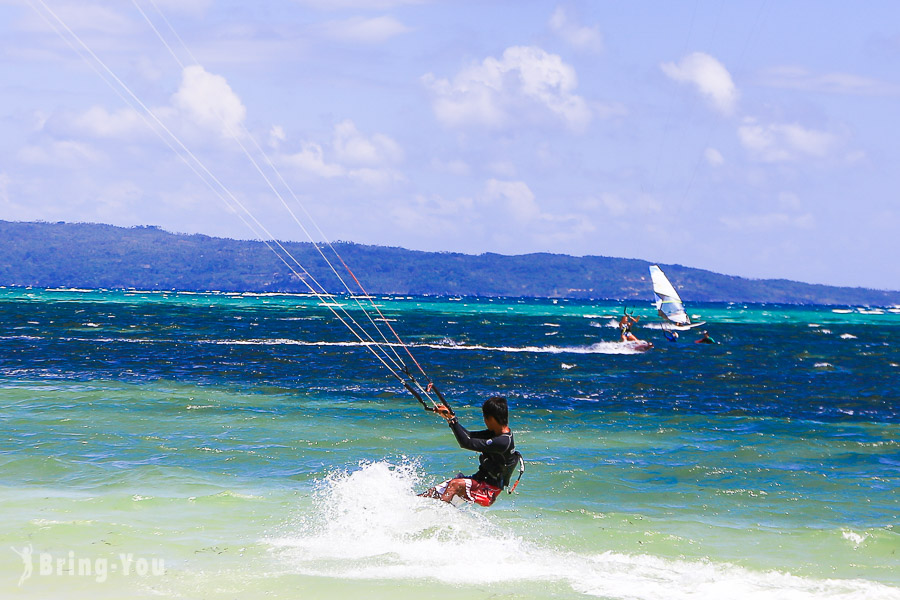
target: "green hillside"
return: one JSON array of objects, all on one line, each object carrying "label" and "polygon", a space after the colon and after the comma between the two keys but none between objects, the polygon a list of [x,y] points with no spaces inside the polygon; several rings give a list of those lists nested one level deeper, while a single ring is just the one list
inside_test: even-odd
[{"label": "green hillside", "polygon": [[[308,287],[262,242],[170,233],[154,227],[125,228],[96,224],[0,222],[0,285],[19,286],[163,290],[308,292]],[[370,293],[588,298],[645,301],[651,298],[647,261],[594,256],[578,257],[543,253],[513,256],[490,254],[429,253],[398,248],[339,243],[335,247]],[[660,264],[686,301],[718,301],[887,306],[900,303],[900,292],[816,285],[783,280],[751,280],[683,266]],[[302,277],[315,280],[333,293],[344,289],[312,244],[291,242],[283,244],[309,272]]]}]

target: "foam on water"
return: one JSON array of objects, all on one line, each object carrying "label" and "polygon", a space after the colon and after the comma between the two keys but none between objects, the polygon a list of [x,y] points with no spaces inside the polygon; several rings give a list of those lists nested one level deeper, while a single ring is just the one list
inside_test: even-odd
[{"label": "foam on water", "polygon": [[538,346],[534,345],[522,346],[494,346],[471,344],[422,344],[416,345],[437,349],[444,349],[514,353],[557,354],[637,354],[642,353],[629,343],[613,342],[598,342],[593,344],[581,346]]},{"label": "foam on water", "polygon": [[413,463],[394,464],[385,461],[361,464],[357,470],[336,472],[325,478],[310,511],[291,525],[289,533],[269,540],[274,552],[289,573],[341,579],[368,579],[406,583],[433,580],[462,587],[474,581],[500,586],[528,585],[530,590],[563,586],[575,593],[594,597],[641,600],[709,598],[803,600],[818,598],[874,600],[900,598],[900,590],[879,583],[854,580],[815,579],[774,571],[754,571],[737,565],[707,561],[674,560],[650,555],[603,551],[575,552],[541,544],[539,530],[532,540],[503,523],[503,513],[467,505],[462,509],[413,495],[424,486]]},{"label": "foam on water", "polygon": [[[500,352],[509,353],[562,354],[640,354],[642,350],[636,350],[631,344],[615,341],[599,342],[592,344],[580,346],[557,346],[553,345],[541,346],[536,345],[518,346],[494,346],[478,344],[468,344],[460,343],[450,340],[446,340],[440,343],[412,343],[407,345],[414,348],[427,348],[439,350]],[[360,347],[373,346],[374,342],[362,342],[306,341],[283,338],[259,339],[239,340],[233,339],[211,340],[201,340],[201,343],[221,345],[252,346],[273,346],[286,345],[318,347]],[[381,344],[387,346],[400,346],[395,343]],[[555,335],[555,331],[545,335]],[[120,341],[134,341],[125,339]]]},{"label": "foam on water", "polygon": [[[415,492],[426,487],[419,478],[416,467],[409,463],[394,465],[387,462],[363,463],[358,470],[334,472],[327,477],[315,498],[313,510],[299,519],[291,535],[272,540],[273,545],[283,551],[283,558],[301,573],[326,576],[366,578],[406,578],[418,572],[450,581],[458,577],[460,567],[467,572],[487,556],[500,550],[504,541],[502,533],[480,514],[469,509],[460,510],[432,499],[418,498]],[[458,556],[450,556],[449,549],[463,545],[470,549]]]}]

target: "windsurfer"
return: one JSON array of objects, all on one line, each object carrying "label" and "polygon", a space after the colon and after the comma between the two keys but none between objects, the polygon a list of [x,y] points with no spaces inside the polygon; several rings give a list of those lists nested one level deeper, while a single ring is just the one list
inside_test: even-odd
[{"label": "windsurfer", "polygon": [[512,432],[508,425],[508,406],[505,397],[494,396],[484,402],[482,409],[486,430],[470,432],[462,426],[446,406],[440,405],[434,411],[446,419],[461,448],[482,453],[479,457],[479,469],[474,475],[468,476],[459,475],[423,492],[420,496],[434,498],[450,503],[457,497],[485,506],[490,506],[510,480],[511,475],[521,458],[516,450]]}]

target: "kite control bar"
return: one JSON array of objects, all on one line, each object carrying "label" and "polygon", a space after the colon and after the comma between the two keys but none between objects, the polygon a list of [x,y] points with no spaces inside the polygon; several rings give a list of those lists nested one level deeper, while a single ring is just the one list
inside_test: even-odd
[{"label": "kite control bar", "polygon": [[[404,381],[402,382],[404,386],[422,405],[425,410],[433,412],[438,412],[432,401],[431,405],[425,401],[421,394],[416,390],[410,382],[415,380],[409,372],[405,369],[404,369],[410,381]],[[429,382],[425,389],[426,393],[433,391],[436,394],[442,405],[448,409],[451,416],[456,415],[445,398],[441,391],[435,386],[433,382]]]}]

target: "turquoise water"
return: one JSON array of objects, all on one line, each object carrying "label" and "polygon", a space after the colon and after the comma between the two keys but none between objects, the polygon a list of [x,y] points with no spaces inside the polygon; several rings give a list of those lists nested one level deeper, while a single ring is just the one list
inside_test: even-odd
[{"label": "turquoise water", "polygon": [[[617,304],[505,299],[382,298],[377,301],[443,389],[466,425],[479,427],[481,399],[496,392],[509,395],[517,442],[529,463],[517,495],[504,495],[492,508],[454,508],[413,494],[457,471],[473,472],[476,457],[457,448],[448,428],[399,391],[396,382],[314,297],[0,289],[0,595],[6,598],[341,598],[356,593],[368,598],[613,598],[617,599],[724,598],[900,598],[900,499],[900,315],[897,311],[818,307],[690,305],[719,344],[701,347],[688,332],[675,345],[664,340],[651,306],[637,307],[639,336],[655,343],[653,350],[638,354],[616,343]],[[30,576],[20,554],[30,550]]]}]

